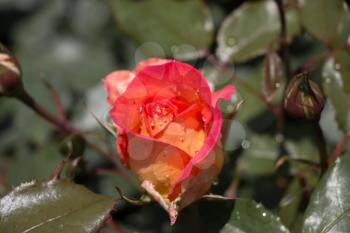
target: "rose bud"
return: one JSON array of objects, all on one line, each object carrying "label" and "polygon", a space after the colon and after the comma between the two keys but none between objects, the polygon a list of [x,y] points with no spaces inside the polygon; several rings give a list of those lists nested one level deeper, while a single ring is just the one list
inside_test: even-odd
[{"label": "rose bud", "polygon": [[234,87],[230,85],[217,92],[211,92],[206,80],[193,66],[173,60],[149,59],[138,64],[134,72],[128,71],[117,71],[110,74],[105,78],[104,83],[108,95],[107,99],[111,108],[110,116],[117,129],[117,149],[123,163],[136,174],[146,192],[165,208],[169,213],[171,224],[175,223],[179,211],[199,198],[208,191],[223,165],[223,151],[219,139],[222,122],[222,118],[218,103],[220,99],[229,99],[235,91]]},{"label": "rose bud", "polygon": [[5,46],[0,43],[0,96],[2,95],[7,96],[11,96],[22,86],[21,79],[21,73],[18,62],[14,56]]},{"label": "rose bud", "polygon": [[296,119],[313,122],[319,120],[321,112],[324,106],[324,97],[322,92],[318,84],[310,79],[306,73],[303,73],[296,76],[292,79],[288,85],[285,93],[284,102],[284,107],[290,116]]}]

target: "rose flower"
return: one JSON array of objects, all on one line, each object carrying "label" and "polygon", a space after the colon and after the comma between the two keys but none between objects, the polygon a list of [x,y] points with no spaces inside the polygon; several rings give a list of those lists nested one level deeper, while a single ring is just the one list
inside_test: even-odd
[{"label": "rose flower", "polygon": [[123,163],[136,174],[146,192],[150,195],[168,211],[171,223],[175,223],[178,211],[192,203],[206,193],[222,167],[223,161],[223,152],[219,142],[222,119],[218,104],[219,99],[229,99],[235,91],[234,87],[230,85],[217,92],[211,92],[206,79],[194,68],[187,64],[172,60],[157,59],[153,58],[139,63],[134,72],[128,71],[117,71],[110,74],[104,79],[104,85],[107,92],[107,99],[111,108],[110,116],[117,129],[117,139],[116,146]]}]

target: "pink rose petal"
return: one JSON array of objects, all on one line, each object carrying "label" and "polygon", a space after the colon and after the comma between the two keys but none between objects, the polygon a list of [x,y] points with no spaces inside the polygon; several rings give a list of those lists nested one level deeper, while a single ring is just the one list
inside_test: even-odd
[{"label": "pink rose petal", "polygon": [[107,100],[110,106],[112,106],[117,98],[123,93],[125,92],[129,84],[132,80],[134,76],[132,72],[128,71],[115,71],[107,76],[104,80],[104,86],[107,93]]}]

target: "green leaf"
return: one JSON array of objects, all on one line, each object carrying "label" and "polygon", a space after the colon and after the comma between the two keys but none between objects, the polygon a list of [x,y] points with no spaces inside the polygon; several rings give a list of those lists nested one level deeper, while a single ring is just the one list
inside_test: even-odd
[{"label": "green leaf", "polygon": [[232,74],[231,75],[230,71],[225,71],[216,66],[209,63],[202,67],[200,71],[202,74],[206,79],[207,80],[212,91],[216,91],[228,84],[232,77],[231,78]]},{"label": "green leaf", "polygon": [[279,204],[279,215],[281,218],[282,222],[288,226],[289,227],[293,227],[294,224],[297,219],[300,205],[301,202],[303,197],[304,191],[301,186],[299,180],[295,177],[292,182],[289,185],[284,196]]},{"label": "green leaf", "polygon": [[260,66],[253,69],[237,68],[236,71],[237,80],[234,83],[237,89],[237,94],[238,98],[244,101],[237,114],[236,118],[241,122],[245,124],[252,120],[267,110],[266,104],[261,100],[257,94],[261,89],[262,67]]},{"label": "green leaf", "polygon": [[216,233],[220,231],[225,225],[229,221],[230,215],[233,209],[235,202],[230,200],[210,200],[202,199],[192,204],[186,208],[182,210],[176,223],[171,231],[173,233],[193,232],[210,233]]},{"label": "green leaf", "polygon": [[300,15],[302,24],[310,34],[317,38],[325,43],[335,43],[337,35],[343,26],[342,23],[344,19],[348,13],[348,9],[344,0],[299,0],[302,5],[300,9]]},{"label": "green leaf", "polygon": [[340,232],[350,232],[350,195],[349,191],[350,181],[350,158],[349,154],[346,154],[336,161],[323,177],[312,195],[305,214],[305,220],[303,230],[304,233],[313,233]]},{"label": "green leaf", "polygon": [[341,130],[346,131],[349,129],[349,122],[348,122],[350,106],[350,100],[349,95],[344,90],[344,80],[350,77],[343,77],[343,73],[338,70],[342,66],[336,62],[334,58],[330,58],[325,64],[323,71],[323,87],[326,95],[329,99],[336,113],[336,119],[338,126]]},{"label": "green leaf", "polygon": [[[44,2],[37,12],[31,15],[17,26],[14,34],[15,50],[17,56],[21,64],[25,78],[23,78],[24,84],[29,92],[46,106],[52,106],[51,98],[47,98],[46,90],[37,78],[40,73],[46,74],[48,80],[57,90],[60,94],[64,107],[69,106],[71,99],[69,98],[70,90],[77,91],[81,93],[99,82],[105,76],[107,72],[115,69],[116,65],[113,61],[113,56],[110,48],[107,44],[111,38],[107,35],[110,29],[106,25],[108,18],[108,10],[104,3],[97,3],[92,6],[94,1],[86,1],[83,3],[77,3],[76,7],[72,8],[72,13],[76,16],[66,22],[65,28],[70,28],[70,30],[61,30],[59,25],[66,14],[65,1]],[[82,67],[88,67],[91,69],[82,69]],[[29,38],[28,35],[37,35]],[[86,14],[86,12],[94,12],[91,14]],[[90,22],[94,21],[96,25]],[[44,48],[50,48],[49,51]]]},{"label": "green leaf", "polygon": [[302,159],[317,163],[319,159],[318,156],[318,150],[317,148],[312,141],[308,138],[300,138],[297,140],[291,140],[293,139],[286,140],[285,145],[288,152],[290,158],[293,159]]},{"label": "green leaf", "polygon": [[336,63],[335,64],[335,68],[340,74],[343,84],[343,90],[347,93],[349,94],[350,92],[350,78],[349,80],[350,74],[350,53],[344,50],[345,51],[339,51],[334,53],[334,59]]},{"label": "green leaf", "polygon": [[[218,47],[217,54],[222,61],[226,62],[231,60],[234,62],[243,62],[258,55],[262,54],[270,47],[275,45],[280,34],[280,24],[279,15],[276,3],[272,0],[265,0],[263,1],[256,1],[246,2],[239,7],[239,8],[226,18],[219,32],[217,40],[219,45]],[[291,37],[299,32],[300,30],[298,18],[295,11],[289,10],[286,14],[288,34]]]},{"label": "green leaf", "polygon": [[113,174],[108,174],[101,176],[98,185],[98,190],[100,190],[102,194],[111,195],[115,195],[117,194],[116,190],[115,186],[116,187],[120,188],[123,194],[124,195],[128,197],[133,197],[131,196],[138,192],[137,191],[132,185],[120,176]]},{"label": "green leaf", "polygon": [[[318,163],[319,158],[318,154],[319,154],[317,147],[311,138],[312,138],[312,134],[310,134],[312,127],[305,126],[302,128],[291,125],[286,130],[288,133],[290,137],[285,139],[285,148],[288,154],[289,159],[289,165],[288,167],[291,171],[291,175],[295,177],[289,184],[284,196],[279,204],[279,215],[281,218],[283,223],[290,227],[292,232],[301,232],[301,228],[303,220],[302,210],[304,207],[305,198],[313,187],[315,187],[319,179],[319,170],[309,164],[306,164],[299,161],[293,161],[296,159],[306,160],[311,162]],[[302,174],[302,178],[297,175]],[[294,135],[294,137],[290,136]]]},{"label": "green leaf", "polygon": [[30,153],[26,150],[22,151],[14,158],[12,163],[11,163],[9,171],[6,177],[6,181],[12,186],[16,186],[25,181],[30,180],[40,180],[44,179],[50,175],[57,165],[62,159],[56,144],[47,144],[44,146],[37,150],[36,153]]},{"label": "green leaf", "polygon": [[254,201],[248,200],[236,200],[234,210],[232,213],[229,221],[219,233],[259,233],[263,232],[274,233],[286,233],[290,231],[281,223],[280,218],[276,216],[270,211],[265,208],[260,204],[255,203]]},{"label": "green leaf", "polygon": [[0,200],[0,232],[10,232],[15,233],[19,232],[42,233],[56,232],[75,233],[85,233],[96,232],[102,225],[115,203],[111,197],[104,196],[93,193],[84,187],[65,180],[55,180],[47,183],[36,183],[32,182],[23,184],[16,188]]},{"label": "green leaf", "polygon": [[278,144],[274,138],[270,136],[266,135],[254,135],[248,139],[250,141],[245,141],[242,146],[244,150],[239,160],[239,166],[241,170],[242,174],[253,176],[269,175],[275,172],[275,162],[278,156]]},{"label": "green leaf", "polygon": [[[199,0],[184,1],[172,0],[149,0],[141,1],[119,0],[109,0],[111,6],[119,28],[126,34],[140,44],[147,42],[153,42],[160,45],[168,56],[179,53],[183,56],[189,58],[194,58],[200,56],[209,47],[212,41],[213,31],[213,23],[206,6]],[[185,48],[188,46],[196,48],[189,50]]]},{"label": "green leaf", "polygon": [[344,19],[342,23],[342,26],[337,36],[335,46],[337,47],[341,47],[350,42],[348,42],[350,35],[350,14],[347,14],[347,15]]},{"label": "green leaf", "polygon": [[[299,160],[304,160],[315,163],[315,164],[319,163],[319,152],[316,145],[310,139],[311,135],[309,135],[309,138],[301,138],[300,136],[303,132],[301,131],[298,139],[289,139],[285,140],[285,148],[288,153],[289,160],[291,158],[290,164],[291,174],[295,175],[299,173],[303,174],[307,181],[309,185],[314,184],[317,182],[319,174],[318,175],[317,169],[310,169],[312,168],[310,164],[305,164]],[[311,131],[304,131],[304,134],[309,132]],[[307,128],[305,129],[312,130]]]}]

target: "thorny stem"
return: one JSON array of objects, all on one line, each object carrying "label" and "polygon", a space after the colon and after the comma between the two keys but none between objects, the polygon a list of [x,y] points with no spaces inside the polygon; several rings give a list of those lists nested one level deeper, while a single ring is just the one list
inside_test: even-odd
[{"label": "thorny stem", "polygon": [[316,64],[317,63],[322,61],[328,57],[330,55],[328,51],[322,53],[321,54],[314,57],[313,57],[302,64],[293,72],[294,75],[310,70],[310,68]]},{"label": "thorny stem", "polygon": [[[282,52],[282,60],[285,67],[285,69],[287,76],[287,83],[286,87],[291,79],[293,78],[293,74],[291,69],[290,58],[289,47],[287,39],[287,28],[285,11],[284,7],[283,0],[275,0],[278,9],[280,22],[281,29],[280,34],[280,45]],[[277,124],[277,128],[279,132],[279,133],[283,134],[284,122],[285,120],[283,114],[283,99],[277,109],[279,110],[278,113],[279,115]]]},{"label": "thorny stem", "polygon": [[[283,0],[275,0],[278,8],[281,27],[280,38],[280,44],[282,51],[282,57],[287,75],[287,84],[293,77],[293,73],[291,69],[290,58],[289,48],[287,38],[287,29],[285,9],[284,10]],[[327,160],[326,143],[321,127],[320,126],[318,121],[315,127],[315,131],[317,135],[320,160],[321,170],[321,174],[327,169],[329,162]],[[329,52],[327,51],[309,60],[300,66],[296,72],[300,72],[308,69],[316,63],[323,60],[329,56]],[[335,151],[333,155],[337,158],[337,151]],[[340,144],[339,147],[343,147]],[[283,106],[280,107],[283,108]]]},{"label": "thorny stem", "polygon": [[50,113],[42,106],[37,102],[23,89],[19,92],[21,94],[15,97],[34,111],[44,119],[60,130],[64,132],[65,134],[69,134],[80,133],[78,130],[74,128],[65,121],[57,118]]},{"label": "thorny stem", "polygon": [[287,161],[291,161],[307,165],[312,169],[315,169],[313,170],[318,171],[320,169],[320,165],[319,163],[304,159],[291,159],[288,155],[284,155],[275,162],[275,169],[277,169],[284,165]]},{"label": "thorny stem", "polygon": [[291,80],[293,76],[290,63],[290,59],[289,48],[287,38],[287,29],[285,12],[283,2],[283,0],[275,0],[276,3],[278,8],[281,27],[280,38],[280,44],[282,51],[282,56],[284,63],[288,81],[290,81]]},{"label": "thorny stem", "polygon": [[[300,173],[300,172],[296,174],[296,176],[298,179],[298,181],[300,185],[304,191],[303,192],[303,199],[304,203],[307,203],[309,202],[310,196],[312,192],[312,191],[309,186],[307,182],[307,180],[305,176],[303,176],[305,175],[304,174]],[[302,205],[303,203],[299,204]]]},{"label": "thorny stem", "polygon": [[333,52],[337,51],[341,51],[345,49],[350,49],[350,45],[346,44],[343,45],[332,49],[332,51],[328,50],[324,51],[320,54],[316,56],[315,56],[310,59],[306,61],[302,64],[295,70],[294,69],[293,75],[295,75],[299,73],[310,70],[314,65],[326,59],[331,56]]},{"label": "thorny stem", "polygon": [[[280,45],[282,52],[282,58],[287,76],[287,85],[291,81],[293,77],[293,73],[291,68],[290,59],[290,55],[287,37],[287,29],[285,9],[284,10],[283,0],[275,0],[278,8],[281,27],[280,38]],[[317,135],[319,154],[320,159],[321,175],[325,172],[328,166],[326,146],[326,142],[321,127],[320,129],[319,121],[315,125],[314,129]],[[319,56],[315,57],[301,65],[297,71],[302,70],[300,71],[307,70],[316,63],[324,59],[328,56],[328,53],[324,53]],[[283,101],[280,107],[280,109],[283,109]],[[282,118],[282,123],[284,120],[283,115]]]},{"label": "thorny stem", "polygon": [[124,178],[128,179],[128,176],[124,170],[117,161],[114,155],[108,152],[101,148],[97,145],[89,141],[85,136],[83,132],[70,125],[66,120],[61,118],[57,118],[49,112],[42,106],[37,102],[22,88],[18,93],[20,93],[15,97],[31,109],[56,128],[61,131],[65,134],[75,134],[83,137],[87,145],[98,154],[104,158],[112,163],[115,167],[115,168],[119,170],[121,174]]},{"label": "thorny stem", "polygon": [[319,157],[321,169],[321,175],[325,172],[328,167],[328,157],[326,147],[326,141],[322,130],[318,121],[314,126],[314,129],[317,135],[316,134],[318,142]]},{"label": "thorny stem", "polygon": [[44,75],[40,75],[42,76],[39,76],[42,81],[48,90],[54,105],[57,113],[59,115],[59,119],[63,121],[65,121],[66,120],[64,111],[59,94],[56,90],[46,78]]},{"label": "thorny stem", "polygon": [[233,177],[232,181],[230,185],[225,192],[224,196],[228,198],[236,198],[237,196],[237,190],[240,183],[240,169],[239,165],[237,165],[234,171]]},{"label": "thorny stem", "polygon": [[56,167],[55,169],[48,178],[48,181],[56,180],[59,179],[61,174],[63,170],[65,165],[70,158],[72,154],[72,151],[69,151],[68,153],[61,161]]}]

